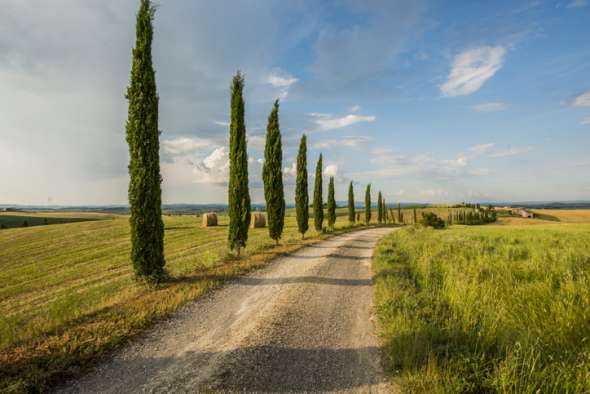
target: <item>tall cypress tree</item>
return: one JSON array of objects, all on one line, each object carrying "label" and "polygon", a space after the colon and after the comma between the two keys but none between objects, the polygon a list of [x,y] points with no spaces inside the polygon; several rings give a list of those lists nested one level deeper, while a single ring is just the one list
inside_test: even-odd
[{"label": "tall cypress tree", "polygon": [[365,197],[365,223],[368,225],[370,223],[371,217],[371,201],[370,190],[371,186],[369,183],[366,188]]},{"label": "tall cypress tree", "polygon": [[161,213],[161,181],[159,153],[158,107],[159,101],[151,54],[153,35],[153,21],[155,10],[150,0],[141,0],[136,20],[136,43],[132,53],[132,65],[130,81],[126,96],[129,104],[126,128],[126,138],[129,148],[130,160],[128,168],[130,178],[128,192],[130,209],[131,247],[131,258],[136,275],[150,282],[157,282],[163,278],[165,262],[164,253],[164,228]]},{"label": "tall cypress tree", "polygon": [[386,225],[388,221],[387,214],[386,203],[384,198],[382,198],[382,209],[383,221]]},{"label": "tall cypress tree", "polygon": [[336,206],[335,197],[334,182],[334,178],[332,175],[329,179],[328,192],[327,206],[328,220],[329,229],[334,230],[335,220],[336,222]]},{"label": "tall cypress tree", "polygon": [[377,215],[378,223],[381,224],[383,220],[383,212],[382,199],[382,195],[380,191],[379,190],[377,204],[378,204],[377,209]]},{"label": "tall cypress tree", "polygon": [[268,120],[266,139],[264,157],[264,163],[262,171],[263,175],[264,190],[268,220],[269,236],[277,242],[281,237],[284,225],[285,204],[284,195],[282,173],[282,146],[278,112],[279,108],[279,101],[276,99]]},{"label": "tall cypress tree", "polygon": [[348,219],[351,224],[356,222],[355,221],[355,210],[354,195],[353,184],[351,180],[350,182],[348,192]]},{"label": "tall cypress tree", "polygon": [[296,215],[299,233],[300,233],[303,239],[306,231],[308,230],[309,212],[308,180],[307,163],[307,158],[306,137],[304,133],[301,138],[297,159],[297,167],[296,184],[295,199]]},{"label": "tall cypress tree", "polygon": [[242,95],[244,84],[244,79],[239,70],[233,78],[231,89],[231,112],[230,135],[230,148],[229,157],[230,161],[228,195],[228,212],[230,221],[228,235],[228,244],[229,248],[236,251],[238,256],[240,255],[240,249],[246,246],[246,242],[248,238],[248,229],[250,222],[251,207],[248,184],[248,164],[246,140],[246,130],[244,118],[244,101]]},{"label": "tall cypress tree", "polygon": [[316,231],[321,231],[323,224],[323,207],[322,184],[322,154],[320,154],[316,167],[315,175],[314,192],[313,204],[314,216],[314,224]]}]

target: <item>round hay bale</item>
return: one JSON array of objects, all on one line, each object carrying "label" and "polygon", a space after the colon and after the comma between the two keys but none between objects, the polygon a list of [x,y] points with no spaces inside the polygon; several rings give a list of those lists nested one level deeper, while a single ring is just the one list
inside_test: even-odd
[{"label": "round hay bale", "polygon": [[250,228],[262,228],[266,226],[266,220],[264,214],[260,212],[255,212],[251,214]]},{"label": "round hay bale", "polygon": [[217,226],[218,224],[218,219],[216,214],[214,213],[204,213],[202,217],[202,221],[203,227],[210,227]]}]

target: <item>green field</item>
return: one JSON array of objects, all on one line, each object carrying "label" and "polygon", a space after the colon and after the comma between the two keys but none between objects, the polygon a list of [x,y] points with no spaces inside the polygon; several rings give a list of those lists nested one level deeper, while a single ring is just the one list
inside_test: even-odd
[{"label": "green field", "polygon": [[[281,253],[287,253],[302,245],[292,210],[288,210],[283,240],[278,248],[268,236],[268,228],[251,229],[244,259],[231,259],[226,248],[227,217],[221,216],[219,227],[203,228],[197,216],[164,216],[166,267],[171,279],[162,286],[152,290],[135,281],[130,261],[130,236],[127,216],[116,216],[97,220],[55,225],[0,230],[0,391],[23,391],[43,388],[71,373],[75,373],[90,360],[103,353],[156,320],[169,314],[185,302],[195,299],[224,280],[260,266]],[[336,228],[341,229],[348,224],[344,210],[340,209]],[[97,219],[96,214],[77,214],[80,218]],[[318,234],[311,228],[306,237],[318,239]]]},{"label": "green field", "polygon": [[41,213],[33,212],[0,212],[0,229],[1,229],[46,225],[70,223],[103,219],[112,218],[112,215],[93,213],[63,213],[45,212]]},{"label": "green field", "polygon": [[374,261],[377,310],[389,374],[404,392],[433,393],[479,393],[492,392],[515,393],[590,393],[590,224],[550,224],[546,225],[509,227],[493,225],[471,227],[455,226],[445,230],[420,229],[409,227],[390,235],[380,243]]}]

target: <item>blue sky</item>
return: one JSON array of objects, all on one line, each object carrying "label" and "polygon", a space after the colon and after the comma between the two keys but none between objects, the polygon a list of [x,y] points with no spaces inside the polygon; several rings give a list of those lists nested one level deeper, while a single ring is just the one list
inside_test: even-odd
[{"label": "blue sky", "polygon": [[[164,202],[226,202],[229,83],[237,68],[246,73],[246,104],[252,198],[256,203],[263,200],[260,176],[266,119],[275,98],[280,97],[287,199],[292,200],[294,160],[300,134],[308,134],[310,174],[320,152],[324,152],[325,175],[335,175],[337,198],[344,201],[347,183],[353,179],[359,197],[368,181],[391,202],[404,201],[441,202],[507,200],[590,200],[589,158],[590,134],[590,6],[585,0],[467,2],[419,1],[212,1],[168,0],[159,3],[155,24],[154,58],[160,97],[161,146]],[[126,202],[128,157],[124,134],[127,105],[123,95],[128,82],[137,2],[116,0],[4,1],[0,24],[0,81],[4,94],[0,98],[0,203],[49,204],[105,204]]]}]

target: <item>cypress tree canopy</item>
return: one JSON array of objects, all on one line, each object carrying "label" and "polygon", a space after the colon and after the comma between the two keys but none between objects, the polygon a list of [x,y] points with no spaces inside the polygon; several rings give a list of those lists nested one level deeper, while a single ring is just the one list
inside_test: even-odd
[{"label": "cypress tree canopy", "polygon": [[304,133],[301,138],[297,159],[296,189],[295,194],[296,218],[297,218],[298,230],[302,237],[303,238],[308,229],[309,213],[308,179],[307,164],[307,158],[306,137]]},{"label": "cypress tree canopy", "polygon": [[322,183],[322,170],[323,166],[322,159],[322,154],[320,154],[316,167],[314,185],[314,196],[313,200],[314,220],[314,226],[317,231],[321,231],[323,224],[323,206]]},{"label": "cypress tree canopy", "polygon": [[366,188],[365,197],[365,221],[367,225],[370,223],[371,217],[371,197],[370,192],[371,186],[369,183]]},{"label": "cypress tree canopy", "polygon": [[128,192],[130,208],[131,249],[131,258],[136,275],[152,282],[158,282],[164,275],[164,247],[163,243],[164,229],[161,213],[161,181],[159,157],[158,98],[151,53],[153,34],[154,7],[149,0],[141,0],[136,22],[136,43],[132,53],[132,65],[130,83],[128,87],[126,97],[129,103],[126,127],[126,138],[129,148],[130,160],[128,168],[130,177]]},{"label": "cypress tree canopy", "polygon": [[328,194],[327,206],[328,216],[328,223],[329,227],[333,230],[335,225],[336,217],[336,208],[335,197],[334,182],[334,178],[332,175],[329,179]]},{"label": "cypress tree canopy", "polygon": [[353,184],[351,180],[350,182],[348,192],[348,219],[350,223],[355,223],[355,212],[354,197]]},{"label": "cypress tree canopy", "polygon": [[229,157],[230,161],[228,195],[228,212],[230,221],[228,235],[228,245],[230,249],[236,250],[238,255],[240,254],[240,248],[245,247],[248,236],[248,229],[250,222],[251,207],[248,184],[248,164],[246,140],[246,130],[244,118],[244,101],[242,96],[244,84],[244,79],[239,70],[233,78],[231,89],[231,111],[230,134],[230,148]]},{"label": "cypress tree canopy", "polygon": [[276,99],[268,120],[262,175],[263,175],[264,190],[268,220],[268,224],[269,234],[272,239],[278,242],[281,237],[284,225],[285,204],[282,174],[282,147],[278,113],[279,107],[279,101]]}]

